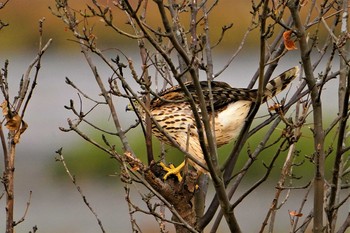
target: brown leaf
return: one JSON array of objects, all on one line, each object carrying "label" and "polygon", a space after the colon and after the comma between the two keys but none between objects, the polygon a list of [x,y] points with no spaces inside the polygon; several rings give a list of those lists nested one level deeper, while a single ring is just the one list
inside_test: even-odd
[{"label": "brown leaf", "polygon": [[1,103],[0,108],[2,108],[2,112],[6,120],[6,121],[5,125],[7,129],[11,131],[15,131],[15,133],[13,137],[13,143],[17,144],[19,141],[21,135],[28,127],[27,123],[24,121],[22,119],[17,113],[13,113],[9,114],[10,113],[8,107],[7,102],[6,100]]},{"label": "brown leaf", "polygon": [[7,117],[9,116],[6,117],[7,121],[5,124],[6,127],[10,130],[18,130],[20,126],[21,122],[21,117],[17,114],[15,115],[11,118]]},{"label": "brown leaf", "polygon": [[28,124],[24,121],[23,120],[21,121],[22,125],[20,129],[20,130],[17,131],[13,139],[13,141],[15,144],[19,143],[19,140],[22,133],[24,133],[24,131],[28,128]]},{"label": "brown leaf", "polygon": [[287,50],[293,50],[297,49],[297,48],[294,41],[291,38],[292,32],[294,31],[290,30],[283,33],[284,44]]},{"label": "brown leaf", "polygon": [[7,102],[5,99],[1,104],[0,107],[2,108],[2,112],[5,117],[8,115],[8,111]]}]

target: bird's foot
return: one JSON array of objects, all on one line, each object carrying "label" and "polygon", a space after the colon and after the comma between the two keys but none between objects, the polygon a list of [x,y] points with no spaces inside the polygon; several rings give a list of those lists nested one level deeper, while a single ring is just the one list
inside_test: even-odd
[{"label": "bird's foot", "polygon": [[163,179],[165,180],[167,179],[169,175],[173,174],[177,177],[179,182],[181,182],[183,178],[182,177],[180,173],[182,168],[185,166],[185,162],[183,162],[178,166],[176,167],[172,164],[169,165],[169,167],[164,164],[165,163],[160,162],[159,165],[167,172],[164,176]]}]

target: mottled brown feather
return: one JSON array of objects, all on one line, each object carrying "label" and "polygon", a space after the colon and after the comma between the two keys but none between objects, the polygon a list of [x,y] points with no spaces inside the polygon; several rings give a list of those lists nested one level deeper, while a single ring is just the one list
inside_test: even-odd
[{"label": "mottled brown feather", "polygon": [[[214,111],[219,110],[225,107],[229,104],[241,100],[245,100],[255,102],[257,97],[257,89],[238,88],[234,88],[225,82],[213,81],[211,83],[211,88],[213,100]],[[298,70],[298,67],[293,67],[272,80],[266,85],[265,91],[261,101],[265,102],[286,88],[290,82],[294,79]],[[154,98],[151,103],[151,107],[157,107],[161,106],[166,103],[171,102],[176,102],[187,101],[185,94],[180,86],[175,86],[165,90],[159,94],[159,98]],[[201,81],[200,84],[207,105],[207,109],[209,112],[211,111],[209,95],[210,90],[207,81]],[[193,83],[188,81],[185,85],[195,102],[198,104],[198,97]]]}]

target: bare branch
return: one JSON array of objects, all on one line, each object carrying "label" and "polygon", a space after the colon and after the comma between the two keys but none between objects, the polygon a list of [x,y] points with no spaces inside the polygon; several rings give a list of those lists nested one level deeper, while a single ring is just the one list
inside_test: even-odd
[{"label": "bare branch", "polygon": [[28,200],[26,206],[24,213],[20,220],[17,221],[13,223],[13,226],[16,226],[21,223],[24,222],[25,219],[27,215],[31,201],[32,193],[32,191],[30,191]]}]

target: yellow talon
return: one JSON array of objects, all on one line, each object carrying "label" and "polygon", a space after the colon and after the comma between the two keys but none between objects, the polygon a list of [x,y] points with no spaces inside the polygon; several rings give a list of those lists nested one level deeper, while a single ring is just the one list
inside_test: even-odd
[{"label": "yellow talon", "polygon": [[168,165],[170,166],[168,168],[164,163],[160,162],[159,165],[162,166],[163,169],[167,172],[164,176],[163,179],[165,180],[167,179],[169,175],[174,174],[178,179],[180,183],[182,181],[182,177],[180,173],[181,169],[185,166],[185,162],[183,162],[178,166],[176,167],[172,164]]}]

